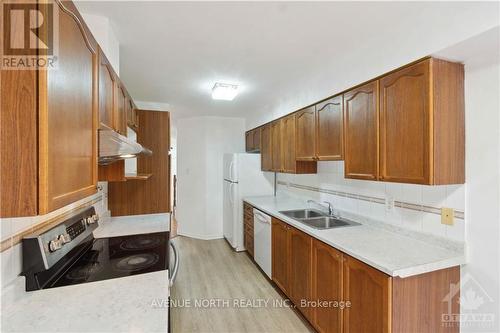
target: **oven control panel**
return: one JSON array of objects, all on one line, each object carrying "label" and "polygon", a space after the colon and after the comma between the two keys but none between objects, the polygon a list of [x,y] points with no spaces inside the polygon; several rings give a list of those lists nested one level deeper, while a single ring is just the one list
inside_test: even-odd
[{"label": "oven control panel", "polygon": [[41,271],[42,267],[47,270],[51,267],[66,254],[88,237],[92,235],[93,230],[97,228],[99,218],[93,206],[79,210],[70,217],[49,229],[44,229],[39,232],[29,235],[23,238],[23,248],[30,249],[26,251],[27,257],[34,258],[42,258],[36,262],[30,262],[30,267],[24,270],[35,269],[32,267],[37,267],[36,271]]},{"label": "oven control panel", "polygon": [[71,240],[75,239],[75,238],[86,230],[86,226],[85,219],[81,219],[83,220],[80,220],[66,228],[66,232],[68,233],[71,238]]}]

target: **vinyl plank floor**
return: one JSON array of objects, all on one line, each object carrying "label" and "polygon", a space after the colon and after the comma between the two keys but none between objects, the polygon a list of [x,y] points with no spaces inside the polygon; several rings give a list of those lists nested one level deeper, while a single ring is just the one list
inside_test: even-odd
[{"label": "vinyl plank floor", "polygon": [[171,291],[173,302],[171,310],[172,333],[204,332],[312,332],[312,328],[291,309],[285,306],[280,306],[284,300],[245,253],[238,253],[232,250],[226,241],[222,239],[206,241],[179,236],[174,239],[179,249],[180,257],[179,271],[174,287]]}]

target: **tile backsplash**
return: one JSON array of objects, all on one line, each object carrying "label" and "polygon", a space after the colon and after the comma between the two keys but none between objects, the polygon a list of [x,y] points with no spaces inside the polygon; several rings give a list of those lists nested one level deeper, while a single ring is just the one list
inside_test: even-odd
[{"label": "tile backsplash", "polygon": [[[401,227],[434,235],[458,241],[465,242],[465,185],[454,185],[432,186],[394,183],[348,179],[344,179],[344,161],[339,161],[324,162],[318,162],[318,174],[295,175],[291,174],[278,174],[278,191],[284,191],[292,194],[309,197],[319,201],[330,201],[335,208]],[[453,226],[441,224],[440,210],[442,206],[455,209],[455,217]],[[394,202],[394,207],[389,210],[386,206],[386,200]]]}]

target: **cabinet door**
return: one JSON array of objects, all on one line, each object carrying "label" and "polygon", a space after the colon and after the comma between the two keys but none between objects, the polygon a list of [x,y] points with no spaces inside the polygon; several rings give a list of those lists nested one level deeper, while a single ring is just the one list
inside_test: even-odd
[{"label": "cabinet door", "polygon": [[383,333],[391,331],[391,277],[351,257],[345,256],[343,277],[344,295],[344,299],[351,302],[351,306],[344,309],[344,333],[350,333],[366,332]]},{"label": "cabinet door", "polygon": [[282,131],[283,133],[282,138],[283,142],[282,146],[283,152],[283,172],[293,173],[296,171],[295,148],[295,115],[293,114],[282,119]]},{"label": "cabinet door", "polygon": [[252,130],[253,134],[253,146],[254,150],[259,151],[260,151],[261,131],[261,129],[259,128]]},{"label": "cabinet door", "polygon": [[262,171],[271,171],[272,167],[272,155],[271,132],[271,127],[269,123],[261,128],[261,167]]},{"label": "cabinet door", "polygon": [[311,296],[312,278],[311,274],[312,266],[312,237],[303,232],[291,227],[290,226],[289,233],[290,242],[289,253],[290,263],[289,272],[289,295],[291,299],[297,307],[304,315],[309,320],[311,320],[311,309],[308,308],[306,302],[311,300]]},{"label": "cabinet door", "polygon": [[[67,205],[96,192],[97,176],[97,71],[98,61],[97,46],[86,29],[76,18],[81,18],[73,4],[68,2],[62,2],[54,6],[54,10],[58,10],[59,32],[59,52],[57,60],[57,68],[39,72],[39,160],[39,214],[44,214]],[[68,14],[63,8],[74,14]]]},{"label": "cabinet door", "polygon": [[245,148],[246,152],[251,152],[253,149],[253,135],[252,131],[247,131],[245,135]]},{"label": "cabinet door", "polygon": [[131,99],[128,97],[127,96],[125,103],[125,110],[127,126],[133,128],[135,127],[135,119],[134,112]]},{"label": "cabinet door", "polygon": [[430,149],[430,130],[429,59],[391,74],[380,79],[380,180],[413,183],[430,183],[429,163]]},{"label": "cabinet door", "polygon": [[272,217],[272,279],[284,293],[288,295],[289,285],[289,252],[288,225]]},{"label": "cabinet door", "polygon": [[100,123],[115,129],[114,110],[115,79],[114,71],[109,63],[101,49],[99,49],[99,115]]},{"label": "cabinet door", "polygon": [[116,92],[116,99],[114,107],[115,116],[114,114],[115,125],[115,129],[121,134],[125,136],[127,135],[126,130],[127,125],[126,124],[126,95],[121,85],[117,83]]},{"label": "cabinet door", "polygon": [[[312,293],[311,291],[312,300],[320,302],[331,302],[343,300],[342,293],[342,253],[318,240],[313,240],[312,251]],[[323,333],[342,333],[342,309],[333,306],[321,307],[317,306],[312,311],[312,323],[318,332]]]},{"label": "cabinet door", "polygon": [[316,160],[315,148],[316,132],[315,107],[313,106],[308,108],[298,111],[296,115],[296,156],[297,160]]},{"label": "cabinet door", "polygon": [[316,121],[317,125],[316,136],[316,155],[319,160],[343,160],[343,109],[342,96],[340,95],[316,105]]},{"label": "cabinet door", "polygon": [[281,120],[277,120],[271,123],[271,129],[272,151],[272,171],[278,172],[282,172],[282,167],[283,169],[282,163],[283,159],[282,152],[282,137]]},{"label": "cabinet door", "polygon": [[377,102],[378,90],[378,81],[374,81],[362,86],[354,89],[344,94],[345,142],[345,177],[350,178],[374,180],[378,179],[378,106]]}]

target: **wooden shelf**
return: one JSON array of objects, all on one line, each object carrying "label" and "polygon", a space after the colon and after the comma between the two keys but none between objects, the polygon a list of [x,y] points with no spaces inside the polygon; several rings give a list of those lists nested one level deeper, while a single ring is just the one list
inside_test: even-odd
[{"label": "wooden shelf", "polygon": [[139,173],[135,174],[125,174],[125,179],[128,180],[145,180],[149,179],[152,175],[151,173]]}]

